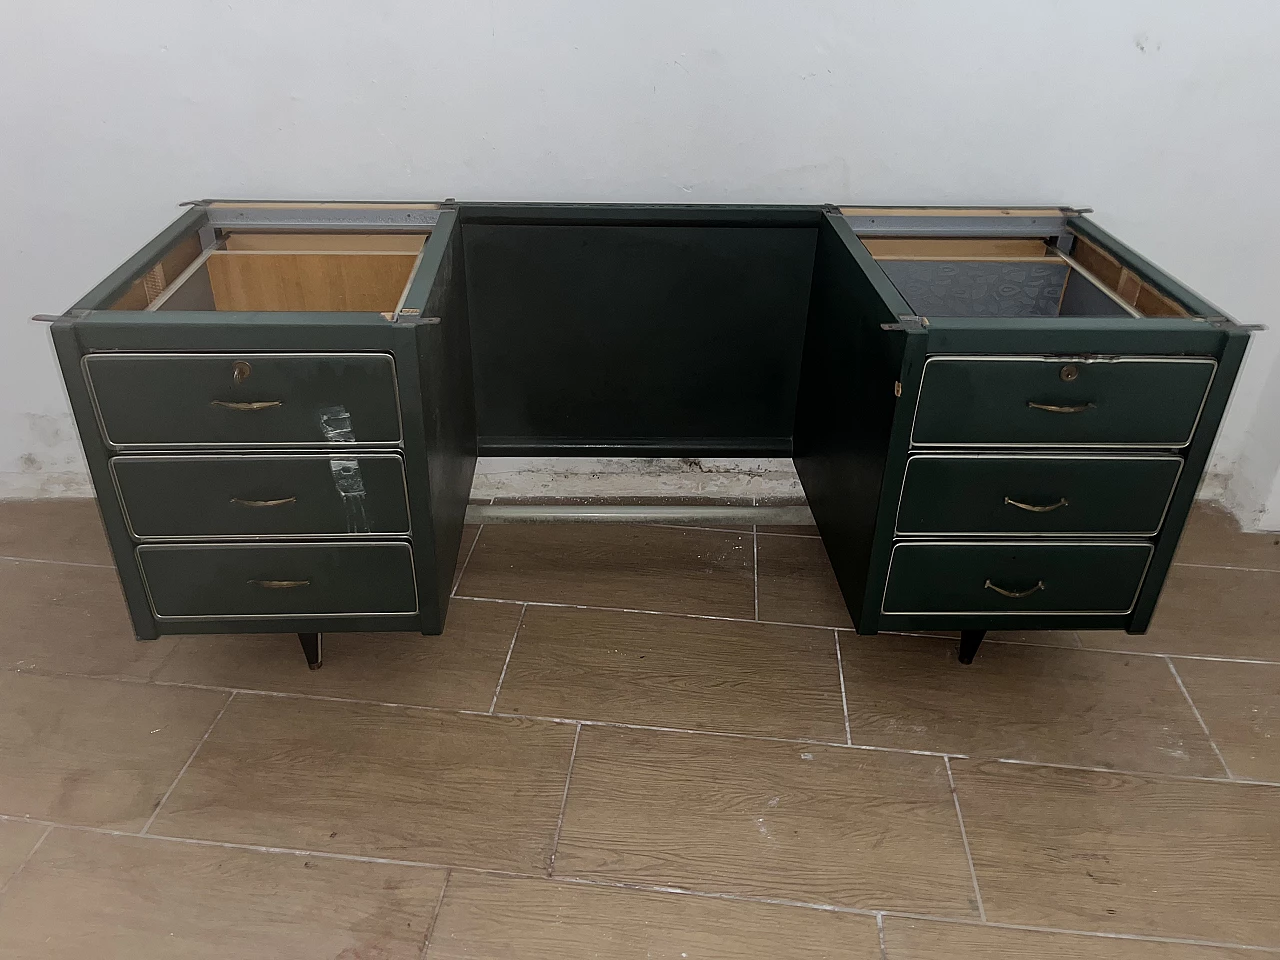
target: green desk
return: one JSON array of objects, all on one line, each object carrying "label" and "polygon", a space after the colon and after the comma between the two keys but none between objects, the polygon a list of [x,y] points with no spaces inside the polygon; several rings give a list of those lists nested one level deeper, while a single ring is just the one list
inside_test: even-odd
[{"label": "green desk", "polygon": [[1147,629],[1240,365],[1249,332],[1072,209],[429,203],[293,203],[200,201],[52,324],[52,335],[138,639],[174,633],[298,632],[313,667],[324,630],[442,632],[477,455],[655,457],[792,457],[857,632],[960,629],[967,663],[987,629]]}]

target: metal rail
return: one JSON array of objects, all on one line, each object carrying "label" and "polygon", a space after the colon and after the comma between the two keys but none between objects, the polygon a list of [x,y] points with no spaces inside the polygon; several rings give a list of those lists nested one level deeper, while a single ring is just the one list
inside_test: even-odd
[{"label": "metal rail", "polygon": [[814,520],[807,506],[663,505],[557,504],[514,504],[468,505],[465,522],[473,524],[566,522],[571,523],[689,523],[724,525],[813,525]]}]

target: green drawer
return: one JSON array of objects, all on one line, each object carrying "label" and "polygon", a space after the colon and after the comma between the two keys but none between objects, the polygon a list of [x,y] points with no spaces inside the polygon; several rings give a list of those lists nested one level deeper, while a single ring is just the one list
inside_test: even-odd
[{"label": "green drawer", "polygon": [[342,456],[330,454],[261,456],[245,455],[203,456],[129,456],[112,458],[110,464],[131,534],[140,539],[236,538],[323,535],[406,534],[410,531],[403,461],[397,453]]},{"label": "green drawer", "polygon": [[933,357],[926,361],[911,439],[917,445],[1111,446],[1182,447],[1189,442],[1217,365],[1213,358],[1159,358],[1127,357],[1083,359],[1015,357]]},{"label": "green drawer", "polygon": [[967,543],[907,542],[894,545],[882,608],[884,613],[994,614],[1017,613],[1076,613],[1123,614],[1131,611],[1153,550],[1150,543]]},{"label": "green drawer", "polygon": [[355,614],[414,613],[418,606],[410,545],[406,543],[341,543],[322,545],[141,545],[136,553],[155,615],[161,618],[245,618]]},{"label": "green drawer", "polygon": [[290,354],[133,354],[100,353],[87,355],[82,362],[106,441],[113,446],[332,446],[351,443],[397,444],[401,433],[393,358],[385,354],[298,353]]},{"label": "green drawer", "polygon": [[1131,456],[1049,456],[974,454],[970,455],[924,454],[909,456],[897,519],[898,534],[1112,534],[1150,536],[1159,530],[1184,461],[1173,455]]}]

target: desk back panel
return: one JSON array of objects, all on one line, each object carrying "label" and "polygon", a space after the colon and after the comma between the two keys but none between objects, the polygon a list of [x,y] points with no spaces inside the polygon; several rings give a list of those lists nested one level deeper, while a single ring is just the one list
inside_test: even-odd
[{"label": "desk back panel", "polygon": [[463,228],[480,454],[565,455],[597,453],[638,456],[752,455],[789,456],[817,233],[816,212],[810,225],[721,225],[638,223],[469,222],[463,209]]}]

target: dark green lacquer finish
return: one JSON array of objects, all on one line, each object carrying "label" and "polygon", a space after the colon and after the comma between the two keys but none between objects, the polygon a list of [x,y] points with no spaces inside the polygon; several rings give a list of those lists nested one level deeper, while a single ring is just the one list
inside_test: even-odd
[{"label": "dark green lacquer finish", "polygon": [[398,453],[346,456],[336,453],[324,455],[125,456],[113,458],[111,465],[132,533],[139,538],[199,538],[387,534],[409,535],[410,523],[403,460]]},{"label": "dark green lacquer finish", "polygon": [[899,376],[918,378],[923,336],[917,331],[886,330],[906,307],[893,289],[881,275],[878,287],[873,261],[841,217],[827,215],[819,232],[796,411],[794,462],[838,582],[855,623],[873,632],[880,598],[868,599],[868,584],[882,581],[892,535],[892,507],[885,509],[881,491],[897,488],[905,457],[898,414],[902,404],[894,385]]},{"label": "dark green lacquer finish", "polygon": [[1179,447],[1189,442],[1217,364],[1213,358],[1000,358],[931,358],[926,367],[911,440],[918,445],[984,445],[1087,446],[1128,445],[1151,447]]},{"label": "dark green lacquer finish", "polygon": [[476,386],[476,411],[480,452],[499,455],[789,455],[819,213],[740,209],[727,224],[718,210],[690,208],[677,220],[653,216],[652,208],[612,208],[593,220],[587,207],[567,221],[545,207],[463,208],[462,221]]},{"label": "dark green lacquer finish", "polygon": [[1053,534],[1069,533],[1150,536],[1159,530],[1184,461],[1173,455],[1125,456],[1016,456],[985,453],[944,455],[915,454],[909,458],[896,527],[900,534]]},{"label": "dark green lacquer finish", "polygon": [[305,445],[326,446],[355,443],[396,444],[401,438],[393,358],[384,354],[263,354],[246,351],[205,356],[161,354],[99,354],[86,357],[85,368],[110,445],[255,446]]},{"label": "dark green lacquer finish", "polygon": [[1126,613],[1132,608],[1153,548],[1147,543],[952,543],[897,543],[893,552],[883,604],[884,613],[1053,614]]},{"label": "dark green lacquer finish", "polygon": [[[1058,311],[1100,316],[917,317],[837,209],[812,207],[445,203],[396,314],[319,312],[113,311],[104,309],[179,243],[213,236],[215,209],[194,206],[53,324],[54,340],[136,634],[443,630],[477,453],[629,456],[792,455],[857,631],[1014,629],[1146,629],[1209,454],[1249,336],[1199,297],[1070,210],[1055,218],[923,216],[907,236],[961,236],[975,223],[989,236],[1084,235],[1192,315],[1131,318],[1097,297]],[[351,469],[358,468],[364,510],[352,512]]]},{"label": "dark green lacquer finish", "polygon": [[411,548],[407,543],[347,543],[316,545],[141,545],[136,552],[157,617],[263,617],[287,615],[327,615],[372,613],[414,613],[417,609],[417,592],[412,569]]},{"label": "dark green lacquer finish", "polygon": [[430,238],[405,304],[418,311],[424,322],[405,329],[416,364],[402,363],[400,388],[406,436],[423,438],[421,443],[406,442],[405,455],[415,533],[414,537],[423,632],[437,634],[443,631],[475,467],[477,448],[470,324],[463,242],[456,212],[444,211]]}]

